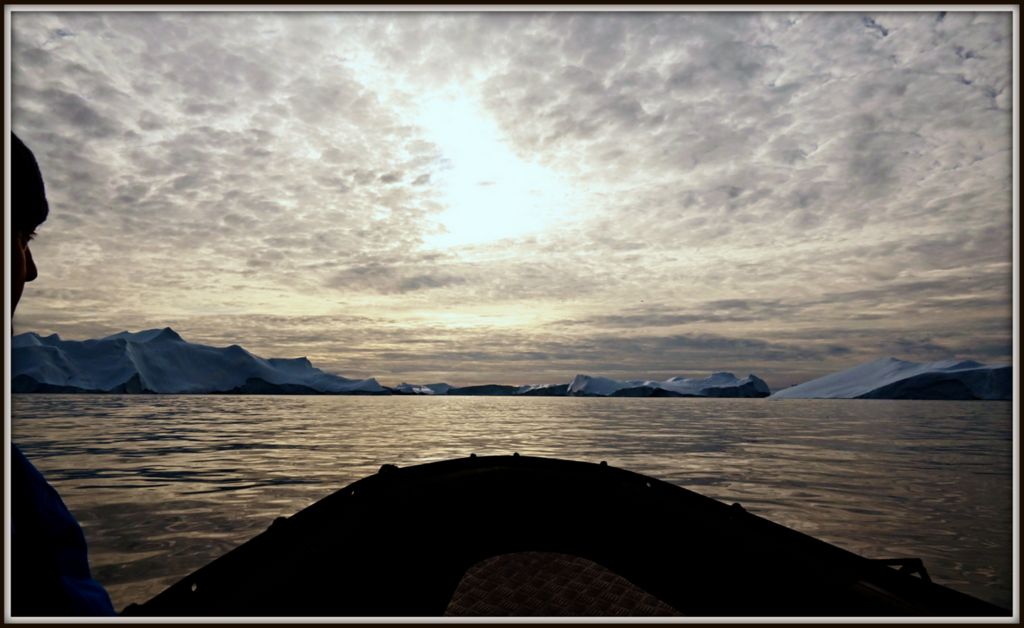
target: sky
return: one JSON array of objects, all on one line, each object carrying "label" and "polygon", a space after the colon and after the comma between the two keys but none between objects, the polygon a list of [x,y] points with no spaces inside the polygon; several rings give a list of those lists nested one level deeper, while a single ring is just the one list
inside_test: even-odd
[{"label": "sky", "polygon": [[12,13],[11,128],[37,153],[52,210],[32,246],[41,277],[26,288],[13,328],[77,340],[170,325],[188,341],[223,346],[236,343],[263,357],[309,357],[316,367],[348,377],[375,377],[382,383],[527,384],[568,382],[576,373],[634,379],[755,373],[776,389],[885,356],[922,362],[957,357],[1004,365],[1012,361],[1012,12],[816,13],[565,13],[41,12]]}]

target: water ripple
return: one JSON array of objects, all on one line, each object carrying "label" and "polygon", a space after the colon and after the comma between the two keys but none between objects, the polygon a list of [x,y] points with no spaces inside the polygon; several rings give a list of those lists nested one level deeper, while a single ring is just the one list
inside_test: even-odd
[{"label": "water ripple", "polygon": [[921,557],[935,580],[1006,607],[1012,601],[1012,407],[1006,402],[902,402],[870,401],[436,397],[20,395],[13,398],[13,438],[56,487],[80,521],[88,539],[95,576],[108,587],[117,608],[146,599],[183,576],[266,529],[276,517],[291,514],[388,463],[404,466],[462,456],[518,453],[598,461],[648,474],[728,502],[740,502],[752,512],[870,557]]}]

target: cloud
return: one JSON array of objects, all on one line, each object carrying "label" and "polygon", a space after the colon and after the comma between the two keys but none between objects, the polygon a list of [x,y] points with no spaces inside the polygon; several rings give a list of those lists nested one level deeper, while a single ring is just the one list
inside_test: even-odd
[{"label": "cloud", "polygon": [[464,283],[466,279],[452,272],[440,269],[427,269],[419,265],[407,266],[397,266],[375,261],[352,266],[334,275],[325,284],[330,287],[352,290],[367,290],[387,294],[400,293],[458,285]]},{"label": "cloud", "polygon": [[[634,368],[746,369],[778,378],[802,377],[888,352],[938,357],[944,351],[982,358],[1008,355],[1011,265],[1011,14],[951,11],[943,13],[615,13],[211,13],[17,12],[12,15],[12,123],[41,161],[53,211],[33,247],[42,272],[18,312],[19,327],[88,332],[176,323],[198,337],[257,345],[269,355],[297,350],[304,341],[332,368],[373,373],[458,374],[498,381],[504,371],[550,377],[576,369],[600,368],[622,375]],[[473,107],[511,155],[564,185],[537,210],[544,227],[482,243],[431,249],[453,200],[447,190],[460,159],[424,124],[423,109],[454,94]],[[496,168],[466,181],[475,194],[529,193],[529,181],[511,188]],[[484,225],[527,221],[527,212],[477,202],[466,209]],[[317,327],[361,339],[350,345],[317,342]],[[455,313],[468,321],[455,340],[444,322]],[[427,350],[432,333],[455,342]],[[501,326],[486,323],[497,311],[508,320]],[[474,154],[470,160],[488,164],[494,154]]]}]

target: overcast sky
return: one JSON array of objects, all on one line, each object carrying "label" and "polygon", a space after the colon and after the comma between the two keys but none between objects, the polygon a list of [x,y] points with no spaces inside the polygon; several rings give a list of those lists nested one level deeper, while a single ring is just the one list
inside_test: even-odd
[{"label": "overcast sky", "polygon": [[12,126],[40,159],[52,210],[33,247],[41,278],[26,288],[14,329],[81,339],[170,325],[189,341],[225,346],[236,342],[262,357],[308,357],[319,367],[349,377],[375,376],[383,383],[559,383],[578,373],[633,378],[755,373],[777,388],[888,355],[920,362],[955,357],[1010,363],[1012,307],[1012,13],[46,13],[18,11],[12,19]]}]

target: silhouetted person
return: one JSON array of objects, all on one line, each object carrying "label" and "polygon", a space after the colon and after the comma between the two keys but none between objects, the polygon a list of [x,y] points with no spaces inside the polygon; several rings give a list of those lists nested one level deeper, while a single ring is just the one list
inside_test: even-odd
[{"label": "silhouetted person", "polygon": [[[11,546],[11,614],[17,616],[116,615],[106,590],[91,577],[83,532],[55,489],[49,485],[40,473],[12,443],[11,448]],[[35,229],[47,218],[48,208],[42,176],[32,152],[12,132],[11,139],[11,295],[12,318],[26,284],[37,277],[37,270],[29,248]]]}]

